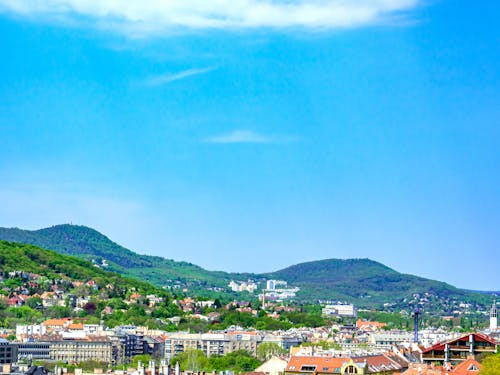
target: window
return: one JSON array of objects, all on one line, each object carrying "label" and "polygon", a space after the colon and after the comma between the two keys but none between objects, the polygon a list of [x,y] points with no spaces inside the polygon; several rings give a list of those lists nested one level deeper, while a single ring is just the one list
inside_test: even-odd
[{"label": "window", "polygon": [[344,374],[357,374],[358,372],[357,373],[357,369],[354,365],[350,365],[346,367],[344,371]]},{"label": "window", "polygon": [[301,371],[306,371],[311,372],[315,371],[317,366],[315,365],[303,365],[300,370]]}]

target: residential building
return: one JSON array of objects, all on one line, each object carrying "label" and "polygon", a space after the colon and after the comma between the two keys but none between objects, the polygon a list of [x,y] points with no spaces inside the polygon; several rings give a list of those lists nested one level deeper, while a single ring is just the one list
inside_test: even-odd
[{"label": "residential building", "polygon": [[20,341],[33,336],[41,335],[45,335],[47,332],[47,327],[44,325],[22,325],[18,324],[17,326],[16,324],[16,339]]},{"label": "residential building", "polygon": [[393,346],[398,345],[405,343],[412,343],[414,338],[412,333],[404,331],[384,331],[386,332],[373,333],[369,335],[368,339],[368,343],[373,345],[377,347],[384,347],[389,348]]},{"label": "residential building", "polygon": [[308,356],[295,356],[291,357],[288,363],[285,374],[288,375],[310,375],[357,374],[361,375],[370,374],[388,374],[392,375],[395,372],[399,372],[407,367],[407,364],[398,359],[392,357],[388,355],[371,355],[373,356],[354,357]]},{"label": "residential building", "polygon": [[266,361],[254,370],[256,372],[261,372],[267,375],[284,375],[288,362],[287,360],[281,358],[276,356],[272,356],[269,360]]},{"label": "residential building", "polygon": [[478,354],[485,353],[495,353],[498,345],[496,341],[490,337],[479,333],[472,333],[474,334],[469,334],[443,342],[434,345],[422,351],[422,359],[424,363],[439,363],[443,364],[448,363],[455,364],[463,361]]},{"label": "residential building", "polygon": [[257,346],[262,340],[261,334],[254,332],[242,332],[234,331],[227,333],[215,333],[197,334],[183,333],[181,332],[169,334],[165,340],[165,357],[169,359],[190,349],[202,350],[206,356],[218,355],[222,355],[239,350],[246,350],[254,355],[257,353]]},{"label": "residential building", "polygon": [[289,348],[300,346],[304,340],[301,335],[281,334],[282,335],[274,334],[265,334],[262,340],[263,343],[272,343],[276,344],[287,351],[291,350]]},{"label": "residential building", "polygon": [[79,363],[83,361],[91,360],[103,362],[112,363],[113,359],[113,351],[111,341],[106,337],[95,337],[78,340],[63,340],[60,335],[55,337],[44,337],[42,341],[38,341],[15,343],[18,358],[37,360],[45,360],[60,361],[68,363]]},{"label": "residential building", "polygon": [[475,359],[470,358],[454,366],[450,364],[446,366],[437,366],[434,364],[423,364],[419,363],[411,364],[407,370],[401,374],[404,375],[479,375],[482,365]]},{"label": "residential building", "polygon": [[351,317],[357,317],[357,310],[354,305],[350,304],[336,304],[332,305],[326,305],[322,310],[322,314],[328,316]]},{"label": "residential building", "polygon": [[93,337],[95,338],[84,340],[67,340],[55,341],[50,343],[50,360],[60,361],[68,363],[78,363],[91,360],[100,362],[111,363],[113,362],[112,353],[113,353],[111,341],[105,337]]},{"label": "residential building", "polygon": [[386,326],[386,323],[384,323],[373,321],[364,321],[360,319],[358,319],[356,323],[356,328],[361,331],[378,331],[382,329]]}]

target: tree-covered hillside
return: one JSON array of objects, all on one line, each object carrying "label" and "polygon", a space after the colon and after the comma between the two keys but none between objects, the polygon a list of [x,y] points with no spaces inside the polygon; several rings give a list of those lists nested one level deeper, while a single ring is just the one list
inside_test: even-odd
[{"label": "tree-covered hillside", "polygon": [[107,285],[112,285],[116,288],[125,289],[135,289],[145,293],[154,293],[162,290],[146,282],[123,277],[117,273],[106,271],[96,267],[87,261],[73,256],[68,256],[27,244],[14,243],[0,240],[0,270],[4,275],[12,271],[22,271],[37,274],[52,279],[66,279],[72,281],[78,280],[86,282],[92,279],[99,287],[103,288]]},{"label": "tree-covered hillside", "polygon": [[189,281],[201,285],[226,286],[231,277],[225,272],[212,272],[187,262],[180,262],[156,256],[141,255],[131,251],[117,244],[96,230],[83,226],[64,224],[33,231],[23,230],[16,228],[0,228],[0,239],[8,241],[35,245],[43,248],[52,250],[62,254],[74,255],[101,265],[103,259],[107,262],[109,270],[150,282],[160,286],[167,284],[168,280],[175,281],[179,280],[184,284]]},{"label": "tree-covered hillside", "polygon": [[490,299],[484,294],[461,290],[443,282],[437,281],[400,273],[380,263],[367,259],[329,259],[298,264],[270,274],[269,277],[286,280],[300,287],[313,298],[325,299],[325,290],[329,290],[329,298],[344,301],[355,301],[360,304],[371,305],[371,300],[376,303],[380,301],[393,302],[401,301],[405,299],[410,300],[414,294],[434,296],[438,296],[444,299],[451,298],[487,303]]},{"label": "tree-covered hillside", "polygon": [[[172,297],[169,292],[143,281],[123,277],[115,273],[99,269],[88,261],[71,256],[63,255],[31,245],[0,241],[0,326],[11,328],[17,323],[36,323],[48,318],[59,317],[74,317],[97,323],[103,319],[108,326],[123,324],[143,324],[155,327],[169,327],[169,323],[164,319],[179,314],[179,308],[172,303]],[[155,304],[153,309],[148,296],[154,296]]]},{"label": "tree-covered hillside", "polygon": [[[92,261],[103,267],[108,263],[108,268],[121,274],[150,282],[156,285],[186,288],[199,295],[206,293],[213,295],[214,291],[227,286],[230,280],[246,281],[250,279],[260,282],[262,287],[267,279],[278,279],[287,281],[289,286],[302,288],[296,297],[302,301],[335,300],[355,303],[361,307],[379,307],[384,304],[397,308],[425,303],[442,311],[452,311],[459,302],[470,302],[484,305],[490,303],[495,296],[459,289],[445,283],[400,273],[380,263],[367,259],[332,259],[298,264],[275,272],[263,274],[244,274],[209,271],[190,263],[135,253],[115,243],[97,231],[83,226],[69,225],[58,225],[52,227],[35,231],[22,230],[15,228],[0,228],[0,239],[37,245],[60,253],[73,255]],[[241,298],[252,298],[250,294]],[[229,293],[227,287],[224,293]]]}]

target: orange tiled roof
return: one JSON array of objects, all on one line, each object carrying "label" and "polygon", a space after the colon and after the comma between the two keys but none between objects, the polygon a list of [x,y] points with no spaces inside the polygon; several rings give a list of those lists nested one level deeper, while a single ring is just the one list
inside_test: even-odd
[{"label": "orange tiled roof", "polygon": [[443,367],[439,366],[435,367],[430,365],[420,364],[411,364],[409,369],[402,373],[402,375],[443,375],[445,371]]},{"label": "orange tiled roof", "polygon": [[41,323],[46,326],[59,326],[63,327],[64,326],[70,321],[72,321],[72,319],[70,318],[62,318],[60,319],[51,319],[44,321],[46,322]]},{"label": "orange tiled roof", "polygon": [[73,323],[68,326],[68,329],[81,330],[83,330],[83,323]]},{"label": "orange tiled roof", "polygon": [[339,373],[341,368],[344,363],[349,362],[350,358],[323,357],[315,356],[292,356],[289,361],[287,365],[286,372],[300,372],[303,366],[315,366],[315,370],[307,372],[326,373]]},{"label": "orange tiled roof", "polygon": [[[479,362],[474,359],[470,358],[465,361],[459,364],[454,368],[452,372],[453,374],[462,375],[477,375],[482,366]],[[479,370],[472,370],[472,368],[476,368]]]}]

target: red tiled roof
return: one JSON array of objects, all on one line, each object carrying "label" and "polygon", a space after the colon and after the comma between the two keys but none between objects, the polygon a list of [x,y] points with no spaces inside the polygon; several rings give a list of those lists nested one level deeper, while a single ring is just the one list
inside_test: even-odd
[{"label": "red tiled roof", "polygon": [[[468,340],[470,334],[466,334],[458,338],[451,339],[443,342],[438,343],[428,348],[423,349],[422,353],[426,353],[435,350],[444,350],[446,344],[450,344],[461,340]],[[488,342],[494,345],[497,345],[496,341],[492,338],[483,334],[477,333],[473,333],[475,342]]]}]

